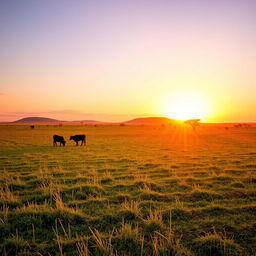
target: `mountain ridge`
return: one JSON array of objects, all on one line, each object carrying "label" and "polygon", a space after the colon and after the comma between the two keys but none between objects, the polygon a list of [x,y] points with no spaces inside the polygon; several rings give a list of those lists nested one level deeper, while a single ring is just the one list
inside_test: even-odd
[{"label": "mountain ridge", "polygon": [[35,123],[63,123],[72,123],[93,124],[114,124],[135,125],[152,125],[156,124],[159,125],[164,124],[168,124],[174,122],[175,120],[164,117],[147,117],[137,118],[125,121],[117,122],[110,122],[94,120],[72,120],[74,121],[61,120],[45,117],[26,117],[14,121],[9,123],[19,123],[23,124],[28,123],[26,124]]}]

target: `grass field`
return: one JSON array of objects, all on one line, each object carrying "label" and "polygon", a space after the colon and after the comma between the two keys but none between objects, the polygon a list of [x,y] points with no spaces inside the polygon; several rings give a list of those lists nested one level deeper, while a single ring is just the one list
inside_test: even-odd
[{"label": "grass field", "polygon": [[[110,126],[41,126],[31,130],[27,125],[13,126],[1,125],[0,133],[0,255],[165,255],[217,255],[256,255],[256,128],[231,128],[227,130],[222,127],[201,127],[195,134],[189,127],[171,128],[162,127]],[[69,135],[87,133],[88,146],[84,147],[75,147],[73,142],[68,141]],[[66,147],[52,147],[52,134],[64,135],[67,141]]]}]

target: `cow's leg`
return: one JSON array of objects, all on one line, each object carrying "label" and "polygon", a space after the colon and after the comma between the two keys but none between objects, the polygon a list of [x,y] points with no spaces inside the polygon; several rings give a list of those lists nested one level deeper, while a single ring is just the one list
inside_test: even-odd
[{"label": "cow's leg", "polygon": [[78,141],[76,141],[76,146],[78,146]]}]

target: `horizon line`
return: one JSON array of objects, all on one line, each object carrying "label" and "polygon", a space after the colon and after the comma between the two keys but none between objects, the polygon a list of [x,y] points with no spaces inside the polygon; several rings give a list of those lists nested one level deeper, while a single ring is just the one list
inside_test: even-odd
[{"label": "horizon line", "polygon": [[[183,122],[187,120],[195,119],[197,118],[192,118],[184,120],[171,118],[170,117],[162,116],[148,116],[134,117],[134,118],[123,121],[103,121],[95,119],[86,119],[68,120],[57,120],[59,119],[43,116],[28,116],[24,117],[10,121],[4,121],[0,120],[1,125],[2,124],[5,123],[13,123],[23,119],[30,118],[43,118],[56,120],[56,123],[63,122],[71,122],[69,123],[76,122],[84,122],[89,121],[103,123],[110,123],[108,124],[117,123],[124,123],[128,122],[132,120],[138,119],[155,118],[163,118],[175,121],[182,122]],[[201,123],[218,124],[224,124],[243,123],[256,123],[256,121],[231,121],[215,122],[217,121],[211,122],[212,121],[206,122],[201,122],[201,119],[205,119],[203,118],[199,118]]]}]

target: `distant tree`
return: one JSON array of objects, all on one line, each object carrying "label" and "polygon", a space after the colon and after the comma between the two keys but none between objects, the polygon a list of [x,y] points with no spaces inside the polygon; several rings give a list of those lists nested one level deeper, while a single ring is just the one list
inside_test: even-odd
[{"label": "distant tree", "polygon": [[246,123],[242,124],[243,126],[244,127],[247,129],[251,126],[249,125],[251,124]]},{"label": "distant tree", "polygon": [[191,119],[184,121],[185,124],[189,124],[193,129],[194,132],[196,129],[196,127],[200,126],[200,122],[199,124],[200,119]]}]

